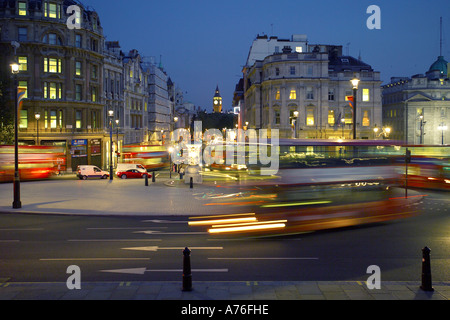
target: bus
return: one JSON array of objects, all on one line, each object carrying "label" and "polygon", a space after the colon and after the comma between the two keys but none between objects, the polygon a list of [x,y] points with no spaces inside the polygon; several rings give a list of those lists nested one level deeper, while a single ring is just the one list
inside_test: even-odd
[{"label": "bus", "polygon": [[[48,179],[61,171],[65,171],[66,165],[66,159],[64,149],[59,147],[35,146],[19,146],[19,159],[18,159],[20,179],[22,181]],[[0,182],[11,182],[14,180],[15,162],[15,147],[5,145],[0,147]]]},{"label": "bus", "polygon": [[149,171],[155,170],[159,170],[169,166],[169,157],[168,152],[166,146],[162,145],[124,145],[122,151],[122,159],[123,163],[132,164],[141,164]]}]

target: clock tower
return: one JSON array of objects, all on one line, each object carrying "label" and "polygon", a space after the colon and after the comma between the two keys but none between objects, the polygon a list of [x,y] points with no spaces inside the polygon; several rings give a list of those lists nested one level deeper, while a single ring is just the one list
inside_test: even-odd
[{"label": "clock tower", "polygon": [[222,111],[222,98],[220,94],[220,92],[218,86],[217,86],[213,100],[213,108],[215,113],[221,113]]}]

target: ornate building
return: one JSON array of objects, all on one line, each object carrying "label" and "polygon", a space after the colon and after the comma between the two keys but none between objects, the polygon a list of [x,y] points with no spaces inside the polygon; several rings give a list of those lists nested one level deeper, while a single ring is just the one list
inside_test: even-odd
[{"label": "ornate building", "polygon": [[361,79],[357,93],[357,139],[371,139],[374,127],[381,124],[381,88],[380,73],[373,70],[371,66],[358,59],[348,56],[342,56],[342,46],[310,45],[304,49],[293,52],[288,42],[281,52],[269,55],[262,60],[258,60],[252,65],[248,65],[243,69],[244,93],[245,106],[241,111],[242,123],[249,122],[249,128],[279,129],[280,138],[312,138],[316,139],[351,138],[352,124],[352,110],[348,100],[352,93],[352,87],[350,80],[355,77]]},{"label": "ornate building", "polygon": [[450,125],[450,85],[448,65],[443,56],[439,56],[437,60],[432,64],[426,74],[418,74],[411,77],[397,77],[391,78],[391,83],[383,86],[383,123],[388,126],[392,127],[392,138],[403,141],[410,144],[448,144],[450,140],[450,133],[448,129]]},{"label": "ornate building", "polygon": [[[10,63],[15,59],[20,63],[20,71],[18,75],[19,87],[26,89],[26,99],[20,112],[20,127],[19,138],[21,144],[59,146],[65,148],[67,169],[75,169],[78,164],[93,164],[101,166],[103,162],[101,152],[106,140],[104,132],[104,104],[102,100],[103,86],[103,32],[98,14],[84,7],[78,1],[64,0],[25,0],[21,1],[0,1],[0,61],[3,70],[7,70]],[[76,20],[81,23],[81,29],[69,29],[66,23],[70,15],[65,14],[69,5],[78,5],[81,9],[81,14]],[[13,40],[20,44],[15,56],[11,44]],[[35,119],[35,114],[40,114],[39,122]],[[39,127],[39,141],[36,140]]]}]

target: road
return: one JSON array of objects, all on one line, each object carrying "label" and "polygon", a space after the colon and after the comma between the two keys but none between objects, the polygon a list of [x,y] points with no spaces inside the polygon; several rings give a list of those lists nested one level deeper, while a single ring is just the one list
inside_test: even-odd
[{"label": "road", "polygon": [[450,201],[447,193],[426,191],[427,196],[417,205],[421,214],[405,219],[362,226],[291,235],[272,237],[231,236],[209,235],[201,228],[187,226],[188,216],[117,217],[10,214],[0,214],[0,278],[7,278],[13,282],[59,282],[68,279],[67,266],[77,265],[81,268],[82,281],[179,281],[182,275],[183,249],[188,246],[191,250],[191,261],[194,281],[311,281],[368,280],[367,268],[372,265],[380,266],[382,281],[420,281],[422,248],[428,246],[431,250],[431,260],[433,281],[450,281]]}]

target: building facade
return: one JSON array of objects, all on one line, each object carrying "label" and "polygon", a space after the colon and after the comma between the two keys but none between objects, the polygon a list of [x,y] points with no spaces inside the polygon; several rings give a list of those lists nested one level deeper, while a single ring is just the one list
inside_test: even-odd
[{"label": "building facade", "polygon": [[353,119],[349,98],[352,94],[352,87],[350,80],[355,77],[360,78],[359,88],[357,92],[357,139],[373,139],[373,127],[381,125],[381,88],[380,73],[373,70],[370,66],[359,60],[348,56],[342,56],[342,47],[336,46],[315,45],[306,47],[305,52],[293,52],[289,46],[284,47],[283,52],[270,55],[261,60],[257,60],[253,65],[244,67],[243,71],[244,97],[244,107],[241,111],[241,123],[249,123],[249,128],[279,129],[280,138],[302,138],[325,139],[341,138],[348,139],[352,137]]},{"label": "building facade", "polygon": [[392,78],[390,83],[382,87],[383,103],[383,123],[391,127],[393,131],[392,138],[403,141],[409,144],[422,144],[431,145],[448,144],[450,140],[450,133],[448,129],[450,125],[450,83],[448,69],[448,64],[442,56],[439,56],[436,62],[433,63],[426,74],[418,74],[411,77],[396,77]]},{"label": "building facade", "polygon": [[[0,57],[3,70],[9,67],[10,63],[16,59],[20,65],[20,71],[18,75],[19,87],[26,90],[26,98],[20,111],[19,139],[21,144],[34,145],[58,146],[64,148],[66,155],[66,165],[68,170],[75,170],[78,164],[93,164],[102,166],[103,161],[101,151],[106,139],[104,132],[104,104],[102,100],[103,84],[103,32],[98,14],[94,11],[86,9],[78,2],[67,0],[41,0],[27,1],[0,1]],[[68,16],[66,10],[69,5],[78,5],[82,10],[78,20],[81,24],[81,29],[70,30],[66,23]],[[11,44],[13,40],[21,45],[14,54]],[[35,114],[40,114],[40,119],[36,121]],[[39,142],[37,137],[39,132]]]}]

